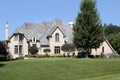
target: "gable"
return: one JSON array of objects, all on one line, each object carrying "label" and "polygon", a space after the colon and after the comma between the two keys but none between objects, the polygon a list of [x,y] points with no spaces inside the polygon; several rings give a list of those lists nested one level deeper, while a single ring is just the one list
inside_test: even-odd
[{"label": "gable", "polygon": [[64,36],[62,37],[65,37],[65,35],[61,29],[57,26],[50,34],[51,36],[55,33],[60,33]]},{"label": "gable", "polygon": [[28,41],[28,40],[25,35],[26,34],[18,33],[14,33],[9,37],[9,41],[8,39],[9,42],[12,38],[15,38],[13,37],[17,34],[19,34],[17,35],[22,34],[24,38]]}]

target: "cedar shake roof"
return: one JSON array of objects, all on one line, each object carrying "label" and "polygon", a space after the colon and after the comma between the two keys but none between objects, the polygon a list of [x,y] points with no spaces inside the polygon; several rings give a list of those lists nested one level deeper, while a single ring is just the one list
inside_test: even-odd
[{"label": "cedar shake roof", "polygon": [[36,37],[37,40],[40,40],[40,44],[43,45],[49,45],[49,41],[48,41],[47,37],[51,35],[56,28],[59,28],[63,34],[68,40],[68,43],[72,43],[72,41],[73,33],[72,35],[73,31],[72,28],[67,24],[65,24],[62,20],[58,19],[56,19],[52,22],[46,22],[35,24],[37,23],[24,23],[21,27],[17,28],[13,34],[17,33],[21,33],[24,34],[25,37],[29,40],[30,40],[34,37]]}]

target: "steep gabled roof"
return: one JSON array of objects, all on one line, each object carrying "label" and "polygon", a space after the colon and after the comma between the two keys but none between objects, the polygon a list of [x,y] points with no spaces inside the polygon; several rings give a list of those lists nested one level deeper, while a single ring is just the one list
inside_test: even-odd
[{"label": "steep gabled roof", "polygon": [[109,42],[106,38],[105,36],[104,39],[105,41],[113,52],[113,54],[116,54],[116,52]]},{"label": "steep gabled roof", "polygon": [[17,33],[21,33],[24,34],[25,37],[29,40],[30,40],[34,37],[36,37],[37,40],[40,40],[41,45],[49,45],[49,42],[47,38],[50,34],[51,35],[56,28],[59,28],[64,35],[65,36],[68,38],[68,42],[71,43],[72,41],[73,34],[71,33],[73,32],[71,27],[66,24],[61,20],[60,19],[56,19],[52,22],[45,22],[37,24],[33,23],[24,23],[21,27],[17,28],[13,34]]}]

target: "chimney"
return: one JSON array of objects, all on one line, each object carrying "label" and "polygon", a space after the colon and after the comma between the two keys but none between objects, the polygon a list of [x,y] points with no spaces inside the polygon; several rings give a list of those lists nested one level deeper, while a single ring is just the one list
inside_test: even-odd
[{"label": "chimney", "polygon": [[69,26],[73,28],[73,21],[71,19],[69,22]]},{"label": "chimney", "polygon": [[8,20],[5,25],[5,40],[8,40],[8,27],[9,29]]}]

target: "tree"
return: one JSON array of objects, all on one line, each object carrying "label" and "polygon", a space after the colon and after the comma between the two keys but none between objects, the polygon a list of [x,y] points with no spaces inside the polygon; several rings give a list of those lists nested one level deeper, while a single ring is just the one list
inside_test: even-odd
[{"label": "tree", "polygon": [[116,33],[112,34],[111,33],[108,37],[107,35],[107,38],[113,47],[117,52],[119,55],[120,53],[120,34],[114,34]]},{"label": "tree", "polygon": [[120,27],[116,25],[110,24],[109,25],[105,24],[104,23],[104,27],[102,28],[104,28],[104,32],[106,36],[108,36],[113,33],[120,33]]},{"label": "tree", "polygon": [[0,41],[0,60],[7,60],[7,56],[8,54],[7,50],[7,46],[4,41]]},{"label": "tree", "polygon": [[29,52],[33,55],[37,53],[38,52],[38,48],[37,47],[33,45],[34,46],[29,47]]},{"label": "tree", "polygon": [[120,53],[120,36],[119,38],[120,34],[120,26],[115,25],[111,24],[106,25],[108,24],[104,24],[104,27],[103,25],[105,35],[112,46],[116,51],[119,55]]},{"label": "tree", "polygon": [[65,52],[67,52],[67,53],[69,57],[70,52],[74,51],[75,50],[75,46],[72,44],[64,44],[63,46],[62,44],[61,50]]},{"label": "tree", "polygon": [[103,41],[103,30],[99,16],[97,10],[96,5],[96,1],[92,0],[82,0],[81,3],[80,8],[80,12],[78,12],[78,13],[75,24],[74,25],[74,40],[73,38],[74,43],[77,48],[83,48],[86,52],[86,56],[87,58],[90,53],[91,53],[91,49],[94,48],[98,48]]}]

